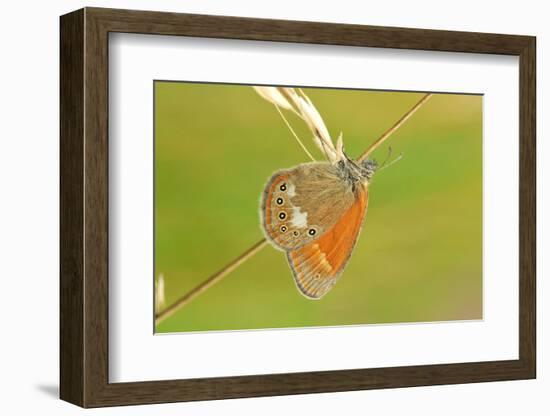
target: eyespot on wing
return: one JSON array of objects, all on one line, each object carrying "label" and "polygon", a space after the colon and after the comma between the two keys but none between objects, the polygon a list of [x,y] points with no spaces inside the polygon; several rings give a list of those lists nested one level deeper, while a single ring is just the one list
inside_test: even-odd
[{"label": "eyespot on wing", "polygon": [[264,189],[261,200],[261,224],[265,235],[268,240],[275,248],[285,251],[296,249],[318,238],[337,221],[341,214],[345,212],[354,201],[354,196],[350,186],[339,174],[335,167],[325,162],[315,162],[302,164],[287,170],[281,170],[272,175]]}]

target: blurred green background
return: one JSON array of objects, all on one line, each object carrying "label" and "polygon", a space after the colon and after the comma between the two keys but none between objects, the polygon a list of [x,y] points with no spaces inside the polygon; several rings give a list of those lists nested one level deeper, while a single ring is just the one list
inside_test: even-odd
[{"label": "blurred green background", "polygon": [[[171,332],[461,320],[482,319],[482,96],[436,94],[373,155],[379,162],[385,159],[391,145],[394,157],[403,152],[403,159],[375,176],[369,188],[370,198],[366,221],[348,266],[332,291],[319,301],[308,300],[298,292],[283,253],[269,246],[189,304],[157,326],[156,332]],[[250,86],[156,81],[155,86],[156,214],[155,233],[155,274],[164,276],[167,306],[236,257],[263,237],[259,223],[259,199],[266,181],[274,171],[308,161],[273,106],[258,96]],[[342,130],[348,155],[356,157],[424,95],[414,93],[306,88],[306,92],[321,113],[333,138]],[[295,130],[318,160],[323,159],[312,143],[310,133],[297,117],[285,112]]]}]

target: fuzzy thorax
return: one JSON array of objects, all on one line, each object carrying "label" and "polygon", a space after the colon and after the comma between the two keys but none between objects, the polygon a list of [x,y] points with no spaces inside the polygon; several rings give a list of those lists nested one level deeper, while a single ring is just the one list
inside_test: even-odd
[{"label": "fuzzy thorax", "polygon": [[353,187],[359,182],[367,186],[378,167],[378,163],[373,159],[367,159],[361,162],[357,162],[347,157],[338,161],[336,165],[343,180],[348,181]]}]

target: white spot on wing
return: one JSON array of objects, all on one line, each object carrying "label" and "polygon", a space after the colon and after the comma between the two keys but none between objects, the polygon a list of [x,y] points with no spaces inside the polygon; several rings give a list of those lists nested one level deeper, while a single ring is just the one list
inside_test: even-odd
[{"label": "white spot on wing", "polygon": [[305,228],[308,226],[307,219],[307,212],[301,212],[301,211],[300,207],[292,207],[292,213],[290,223],[293,227],[300,228]]},{"label": "white spot on wing", "polygon": [[290,198],[294,197],[296,194],[296,188],[294,184],[289,184],[287,193]]}]

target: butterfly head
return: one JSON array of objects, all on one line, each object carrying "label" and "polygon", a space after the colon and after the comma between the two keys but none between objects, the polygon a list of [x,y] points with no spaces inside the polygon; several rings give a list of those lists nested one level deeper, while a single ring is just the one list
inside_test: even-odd
[{"label": "butterfly head", "polygon": [[361,177],[363,181],[369,182],[374,174],[377,170],[379,166],[378,162],[376,160],[372,159],[366,159],[360,163],[361,171]]},{"label": "butterfly head", "polygon": [[367,185],[378,168],[378,163],[373,159],[368,159],[361,162],[358,162],[350,158],[345,155],[344,159],[341,159],[337,164],[343,179],[347,180],[350,184],[354,186],[358,183],[362,183]]},{"label": "butterfly head", "polygon": [[375,172],[381,171],[387,168],[402,159],[402,153],[396,158],[389,163],[392,153],[391,146],[388,150],[388,156],[381,165],[374,159],[366,159],[360,162],[361,174],[362,181],[366,184],[368,184]]}]

